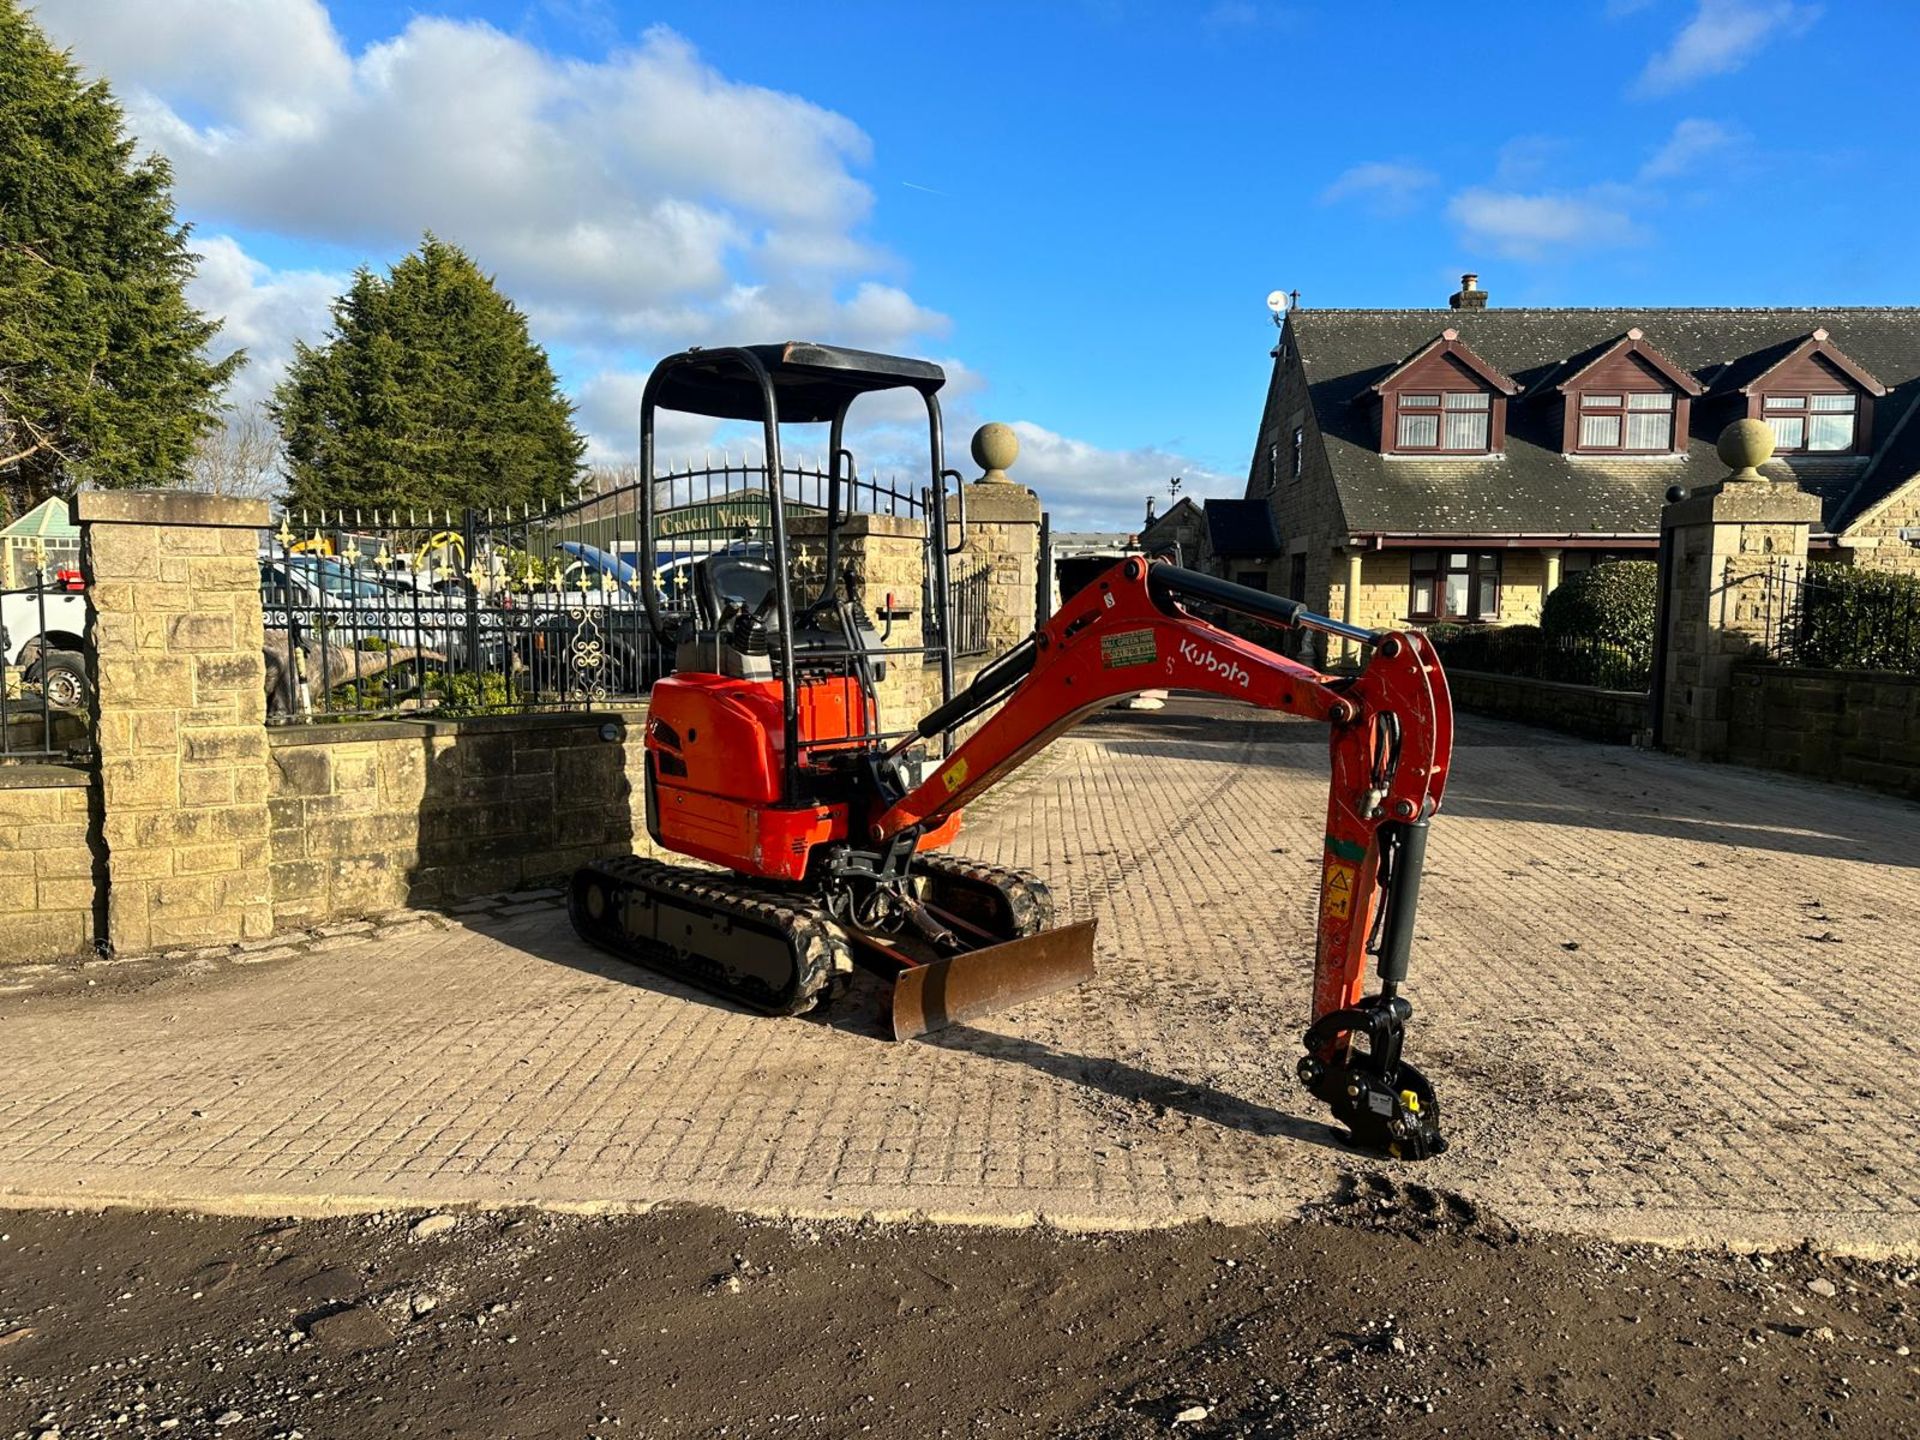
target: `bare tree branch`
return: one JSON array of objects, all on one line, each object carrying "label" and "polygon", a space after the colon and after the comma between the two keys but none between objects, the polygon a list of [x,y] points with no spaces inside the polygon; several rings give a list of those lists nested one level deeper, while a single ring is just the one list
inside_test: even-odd
[{"label": "bare tree branch", "polygon": [[202,436],[190,461],[184,488],[231,498],[266,498],[276,494],[284,480],[280,436],[261,403],[255,401],[233,412],[225,425]]}]

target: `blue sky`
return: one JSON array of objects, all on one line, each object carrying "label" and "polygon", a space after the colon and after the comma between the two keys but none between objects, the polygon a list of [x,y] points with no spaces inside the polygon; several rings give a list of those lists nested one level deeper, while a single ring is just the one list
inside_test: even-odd
[{"label": "blue sky", "polygon": [[[430,227],[468,248],[531,315],[605,460],[630,453],[637,389],[652,358],[684,344],[809,336],[933,356],[950,365],[955,429],[992,417],[1018,423],[1026,450],[1015,474],[1041,491],[1061,528],[1126,528],[1171,473],[1197,493],[1238,494],[1268,378],[1266,292],[1298,287],[1307,306],[1443,305],[1463,270],[1478,271],[1495,304],[1908,304],[1920,300],[1911,236],[1920,231],[1920,126],[1901,67],[1920,41],[1920,6],[1898,0],[1569,0],[1536,4],[1201,3],[901,4],[638,4],[623,0],[444,0],[404,6],[344,0],[39,0],[41,23],[114,84],[143,140],[171,156],[205,262],[195,294],[255,356],[250,391],[270,386],[294,340],[322,333],[327,301],[357,264],[387,265]],[[862,452],[885,465],[901,447],[881,414]],[[694,449],[716,437],[690,425],[675,437]]]}]

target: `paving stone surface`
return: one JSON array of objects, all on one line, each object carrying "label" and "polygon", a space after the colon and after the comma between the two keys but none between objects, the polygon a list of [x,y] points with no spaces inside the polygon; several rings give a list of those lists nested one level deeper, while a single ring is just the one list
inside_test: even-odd
[{"label": "paving stone surface", "polygon": [[[1113,1225],[1284,1217],[1330,1196],[1348,1171],[1382,1166],[1345,1148],[1290,1076],[1305,1015],[1326,759],[1324,732],[1306,723],[1228,718],[1178,703],[1163,713],[1099,721],[974,817],[958,849],[1047,875],[1073,915],[1101,921],[1095,982],[922,1043],[880,1039],[878,990],[862,989],[826,1018],[777,1021],[749,1015],[591,951],[573,937],[557,901],[524,901],[327,940],[248,965],[197,962],[97,990],[24,985],[0,998],[0,1202],[143,1202],[262,1211],[463,1203],[622,1206],[693,1200],[747,1209]],[[1606,747],[1469,718],[1444,816],[1435,825],[1410,991],[1418,1011],[1409,1051],[1437,1085],[1452,1150],[1396,1175],[1536,1224],[1627,1238],[1766,1246],[1812,1240],[1869,1254],[1920,1249],[1920,1139],[1910,1001],[1920,937],[1920,807],[1856,791]]]}]

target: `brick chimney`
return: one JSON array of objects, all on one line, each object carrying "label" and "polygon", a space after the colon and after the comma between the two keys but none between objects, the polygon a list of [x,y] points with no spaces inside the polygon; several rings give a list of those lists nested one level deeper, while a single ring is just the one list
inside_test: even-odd
[{"label": "brick chimney", "polygon": [[1471,273],[1462,274],[1461,290],[1451,296],[1449,301],[1450,307],[1457,310],[1468,309],[1486,309],[1488,299],[1487,292],[1478,287],[1478,275]]}]

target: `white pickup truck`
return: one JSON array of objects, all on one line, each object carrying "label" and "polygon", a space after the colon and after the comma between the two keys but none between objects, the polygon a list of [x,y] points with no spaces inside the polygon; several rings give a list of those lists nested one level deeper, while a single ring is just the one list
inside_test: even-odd
[{"label": "white pickup truck", "polygon": [[85,596],[80,590],[50,587],[41,591],[10,591],[0,594],[0,658],[7,666],[20,668],[22,683],[38,686],[52,708],[85,709],[91,692],[84,658]]}]

